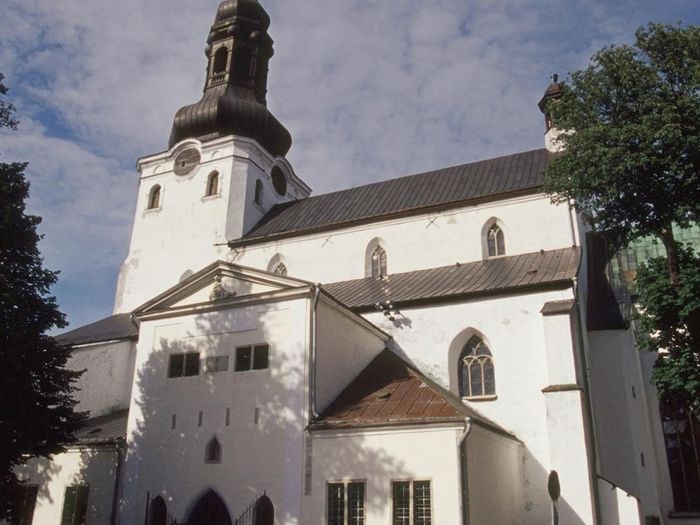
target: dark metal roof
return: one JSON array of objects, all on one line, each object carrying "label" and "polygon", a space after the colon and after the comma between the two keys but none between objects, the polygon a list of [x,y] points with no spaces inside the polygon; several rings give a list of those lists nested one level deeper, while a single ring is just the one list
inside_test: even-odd
[{"label": "dark metal roof", "polygon": [[453,299],[462,296],[486,294],[557,285],[570,282],[577,274],[580,258],[580,250],[574,247],[498,258],[392,275],[384,278],[368,278],[327,284],[322,287],[340,302],[351,308],[360,310],[374,308],[375,304],[389,301],[393,304],[419,303]]},{"label": "dark metal roof", "polygon": [[75,441],[72,445],[93,445],[114,443],[126,440],[126,435],[128,415],[128,410],[122,410],[108,415],[98,417],[87,420],[85,425],[75,433]]},{"label": "dark metal roof", "polygon": [[447,208],[470,201],[476,201],[511,194],[538,190],[543,183],[543,171],[549,159],[549,154],[545,148],[428,172],[312,197],[275,206],[270,211],[253,230],[240,239],[232,241],[232,246],[241,245],[274,238],[295,235],[404,214],[416,213],[436,208]]},{"label": "dark metal roof", "polygon": [[95,322],[66,332],[55,337],[55,340],[60,344],[66,346],[73,346],[108,341],[137,338],[138,334],[138,329],[132,322],[130,313],[117,314]]},{"label": "dark metal roof", "polygon": [[463,422],[466,416],[484,427],[513,439],[513,435],[483,416],[388,349],[384,349],[322,413],[317,421],[311,424],[312,429],[328,429],[359,428],[383,426],[427,424],[453,422]]}]

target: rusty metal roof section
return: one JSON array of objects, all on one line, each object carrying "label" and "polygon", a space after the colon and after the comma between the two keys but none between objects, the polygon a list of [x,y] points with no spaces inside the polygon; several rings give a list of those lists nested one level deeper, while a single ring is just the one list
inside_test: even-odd
[{"label": "rusty metal roof section", "polygon": [[384,349],[323,412],[310,428],[314,430],[379,427],[403,425],[418,425],[463,422],[467,416],[484,427],[513,439],[513,435],[483,416],[388,349]]},{"label": "rusty metal roof section", "polygon": [[327,284],[322,287],[341,303],[356,310],[374,309],[376,304],[390,302],[395,305],[419,304],[450,300],[466,297],[564,285],[568,285],[577,274],[580,260],[580,249],[573,247],[497,258],[437,268],[390,275],[384,278],[368,278]]},{"label": "rusty metal roof section", "polygon": [[354,224],[441,209],[445,209],[466,203],[492,199],[509,195],[539,191],[543,183],[543,171],[551,156],[546,149],[539,149],[437,170],[321,195],[275,206],[270,211],[257,226],[242,238],[231,242],[232,247],[279,238],[326,230]]},{"label": "rusty metal roof section", "polygon": [[130,339],[136,339],[138,335],[138,330],[131,320],[131,313],[114,315],[64,333],[55,337],[55,339],[60,345],[67,346],[74,346],[101,342]]},{"label": "rusty metal roof section", "polygon": [[110,414],[94,418],[87,420],[85,425],[75,433],[75,441],[71,444],[81,446],[112,444],[125,441],[126,437],[128,414],[128,410],[121,410]]}]

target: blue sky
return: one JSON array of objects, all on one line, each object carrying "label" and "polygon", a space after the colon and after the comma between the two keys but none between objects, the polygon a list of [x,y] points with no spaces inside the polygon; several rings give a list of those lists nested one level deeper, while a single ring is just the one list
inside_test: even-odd
[{"label": "blue sky", "polygon": [[[542,1],[454,0],[305,0],[301,2],[263,0],[271,18],[276,52],[271,62],[268,105],[291,132],[295,142],[288,157],[300,177],[317,193],[543,146],[544,123],[536,105],[552,74],[584,68],[593,52],[605,45],[632,42],[634,29],[650,21],[700,24],[697,0]],[[47,268],[62,271],[54,291],[73,328],[111,314],[118,269],[127,253],[137,188],[136,158],[165,150],[174,114],[180,106],[199,100],[204,80],[204,45],[218,0],[90,0],[4,0],[0,15],[0,65],[22,124],[16,134],[0,134],[1,159],[29,161],[28,177],[32,185],[28,210],[43,217],[41,248]]]}]

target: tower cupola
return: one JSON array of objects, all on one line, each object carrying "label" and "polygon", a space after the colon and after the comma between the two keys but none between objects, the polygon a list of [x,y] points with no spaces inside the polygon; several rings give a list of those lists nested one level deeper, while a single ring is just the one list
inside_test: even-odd
[{"label": "tower cupola", "polygon": [[271,114],[266,105],[268,63],[273,54],[273,41],[268,32],[271,19],[257,0],[224,0],[219,6],[207,40],[205,51],[208,62],[203,97],[199,102],[182,108],[176,113],[169,143],[170,147],[187,138],[197,138],[202,141],[228,135],[236,135],[256,139],[270,154],[283,157],[291,147],[292,139],[286,128]]}]

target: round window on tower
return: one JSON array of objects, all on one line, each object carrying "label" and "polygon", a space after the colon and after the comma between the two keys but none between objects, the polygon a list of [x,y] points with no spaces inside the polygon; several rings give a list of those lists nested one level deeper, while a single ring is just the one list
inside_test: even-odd
[{"label": "round window on tower", "polygon": [[174,166],[174,172],[176,175],[183,176],[190,174],[198,165],[201,159],[200,152],[196,149],[187,149],[178,154],[175,159]]},{"label": "round window on tower", "polygon": [[276,165],[272,170],[271,175],[273,186],[275,190],[279,195],[284,196],[287,191],[287,180],[285,175],[281,168]]}]

